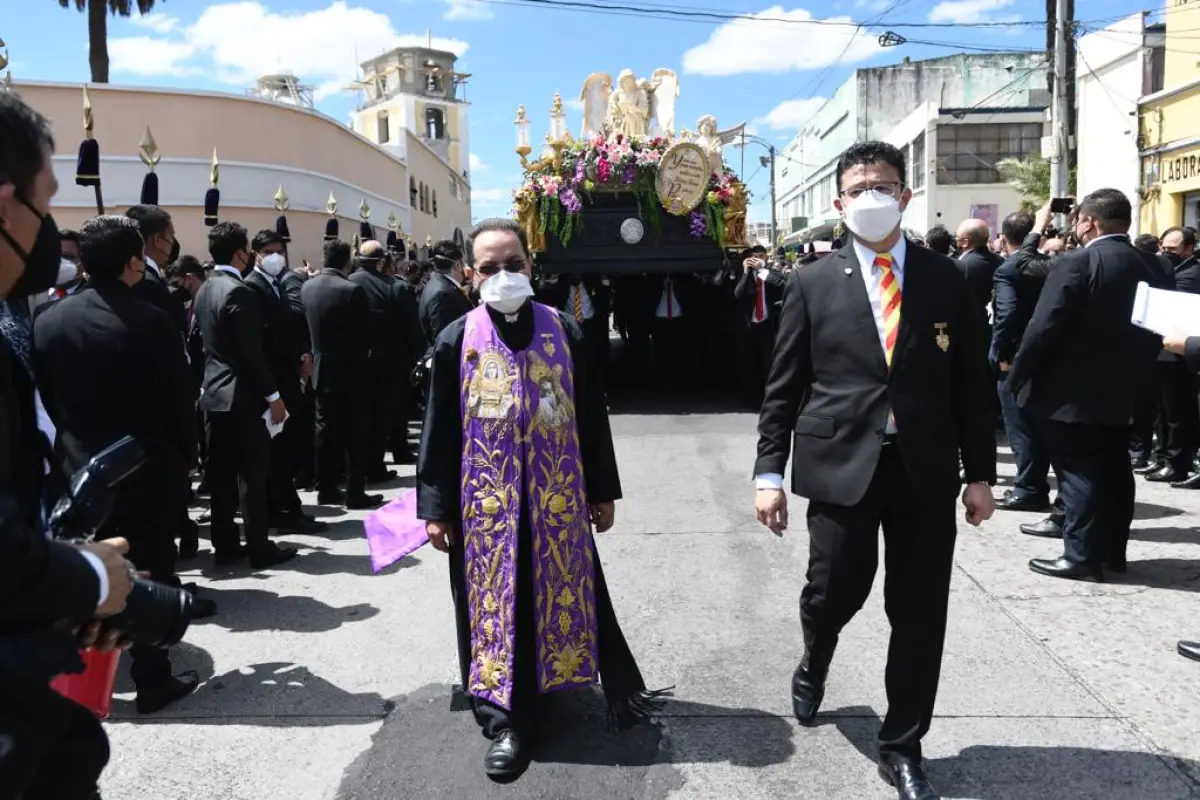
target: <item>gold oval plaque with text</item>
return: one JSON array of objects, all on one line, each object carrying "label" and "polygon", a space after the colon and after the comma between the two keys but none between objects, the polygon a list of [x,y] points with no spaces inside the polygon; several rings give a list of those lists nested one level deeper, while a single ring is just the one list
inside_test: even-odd
[{"label": "gold oval plaque with text", "polygon": [[687,215],[697,207],[706,195],[710,178],[708,154],[695,143],[683,142],[672,146],[661,158],[656,179],[656,191],[661,204],[669,213],[679,216]]}]

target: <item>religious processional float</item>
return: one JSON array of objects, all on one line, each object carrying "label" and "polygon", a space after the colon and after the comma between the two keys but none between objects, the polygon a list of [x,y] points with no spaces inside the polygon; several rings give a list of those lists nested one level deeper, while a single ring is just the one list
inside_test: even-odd
[{"label": "religious processional float", "polygon": [[624,272],[703,271],[721,268],[727,249],[746,247],[747,188],[723,162],[722,147],[740,135],[743,126],[722,132],[711,114],[699,118],[696,131],[675,131],[675,104],[680,85],[674,71],[658,68],[650,80],[636,78],[631,69],[620,72],[615,88],[610,74],[594,72],[582,87],[583,121],[580,139],[568,132],[562,98],[555,94],[545,148],[540,157],[531,162],[530,125],[523,106],[517,110],[517,149],[524,171],[521,187],[514,192],[515,216],[525,231],[540,269],[547,272]]}]

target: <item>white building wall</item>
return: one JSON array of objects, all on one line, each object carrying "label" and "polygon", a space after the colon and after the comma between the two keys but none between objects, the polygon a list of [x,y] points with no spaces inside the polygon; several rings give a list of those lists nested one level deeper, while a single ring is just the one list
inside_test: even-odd
[{"label": "white building wall", "polygon": [[[1139,201],[1140,178],[1137,139],[1138,130],[1137,103],[1143,86],[1144,51],[1141,45],[1145,22],[1143,13],[1136,13],[1100,31],[1081,37],[1078,44],[1076,99],[1077,103],[1077,195],[1081,197],[1099,188],[1116,188],[1125,193],[1136,206]],[[1135,213],[1132,233],[1136,235],[1139,214]]]}]

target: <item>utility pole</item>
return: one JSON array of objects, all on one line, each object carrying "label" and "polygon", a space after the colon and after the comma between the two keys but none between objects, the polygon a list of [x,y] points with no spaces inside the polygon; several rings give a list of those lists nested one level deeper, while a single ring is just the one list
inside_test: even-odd
[{"label": "utility pole", "polygon": [[1063,197],[1069,194],[1069,137],[1070,95],[1067,84],[1069,56],[1067,38],[1072,26],[1069,10],[1071,4],[1066,0],[1055,0],[1053,66],[1052,112],[1051,117],[1052,137],[1050,188],[1051,197]]},{"label": "utility pole", "polygon": [[774,145],[769,145],[770,161],[770,168],[771,172],[770,177],[771,213],[771,251],[773,252],[778,243],[777,234],[776,180],[776,149]]}]

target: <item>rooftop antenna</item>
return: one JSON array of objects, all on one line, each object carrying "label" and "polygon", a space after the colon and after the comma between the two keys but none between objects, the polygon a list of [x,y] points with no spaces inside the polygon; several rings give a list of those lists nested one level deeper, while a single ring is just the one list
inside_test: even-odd
[{"label": "rooftop antenna", "polygon": [[432,49],[432,38],[431,29],[427,28],[426,34],[427,42],[427,49]]}]

